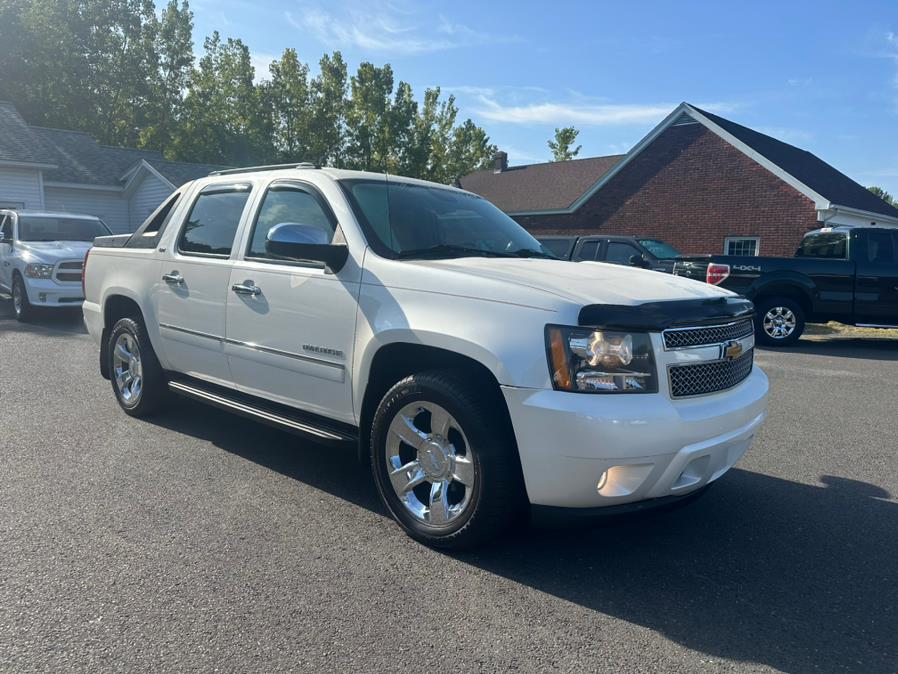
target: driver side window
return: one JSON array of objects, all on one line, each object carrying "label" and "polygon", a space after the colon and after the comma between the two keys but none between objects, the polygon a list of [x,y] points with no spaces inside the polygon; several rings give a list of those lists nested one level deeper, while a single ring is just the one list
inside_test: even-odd
[{"label": "driver side window", "polygon": [[246,257],[250,258],[273,259],[266,250],[266,242],[269,231],[275,226],[283,224],[301,225],[320,233],[320,241],[329,243],[333,241],[336,225],[335,219],[319,197],[313,193],[295,185],[274,185],[267,191],[258,214]]}]

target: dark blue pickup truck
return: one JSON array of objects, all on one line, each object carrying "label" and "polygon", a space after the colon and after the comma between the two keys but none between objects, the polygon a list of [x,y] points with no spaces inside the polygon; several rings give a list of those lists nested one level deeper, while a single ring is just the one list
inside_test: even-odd
[{"label": "dark blue pickup truck", "polygon": [[835,227],[815,230],[806,234],[793,258],[746,256],[700,256],[677,258],[673,273],[719,285],[752,299],[756,308],[756,339],[768,345],[787,345],[796,342],[804,330],[805,322],[823,322],[832,320],[864,327],[898,328],[898,230],[881,227]]}]

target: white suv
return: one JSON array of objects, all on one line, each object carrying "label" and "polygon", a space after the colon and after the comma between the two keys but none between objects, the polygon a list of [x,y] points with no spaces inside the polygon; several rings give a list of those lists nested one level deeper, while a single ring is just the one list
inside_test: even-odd
[{"label": "white suv", "polygon": [[105,224],[95,216],[53,212],[0,210],[0,289],[11,294],[16,318],[21,321],[29,319],[34,307],[65,308],[79,307],[83,301],[82,268],[85,256],[95,237],[111,234]]},{"label": "white suv", "polygon": [[100,366],[125,412],[138,417],[156,410],[172,391],[324,442],[353,445],[368,460],[386,508],[410,535],[428,544],[451,548],[473,545],[502,533],[531,507],[541,512],[614,512],[676,501],[718,479],[744,454],[765,416],[768,379],[753,363],[752,304],[730,292],[698,282],[621,266],[558,261],[514,221],[481,197],[451,187],[391,176],[298,165],[219,173],[183,186],[133,236],[100,238],[86,263],[85,322],[100,346]]}]

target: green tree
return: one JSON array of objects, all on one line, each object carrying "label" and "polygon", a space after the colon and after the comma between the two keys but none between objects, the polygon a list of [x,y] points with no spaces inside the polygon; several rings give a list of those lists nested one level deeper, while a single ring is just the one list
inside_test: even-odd
[{"label": "green tree", "polygon": [[869,186],[867,189],[872,193],[883,200],[887,203],[891,205],[896,205],[896,202],[892,195],[882,188],[877,186]]},{"label": "green tree", "polygon": [[347,167],[363,170],[380,171],[387,171],[392,147],[391,128],[391,114],[392,110],[391,97],[393,90],[393,72],[389,64],[379,68],[368,62],[362,62],[350,82],[350,96],[346,106],[347,152],[346,163]]},{"label": "green tree", "polygon": [[566,161],[575,158],[580,152],[582,145],[578,145],[575,149],[571,149],[580,131],[571,125],[570,127],[556,128],[555,133],[554,140],[549,140],[547,144],[553,155],[553,161]]},{"label": "green tree", "polygon": [[340,52],[336,51],[331,55],[323,55],[319,62],[320,73],[311,83],[311,90],[309,134],[309,160],[320,165],[344,166],[345,160],[344,143],[346,135],[345,116],[348,69]]},{"label": "green tree", "polygon": [[271,114],[272,140],[278,161],[285,162],[308,160],[310,151],[311,95],[308,77],[309,69],[307,65],[299,61],[296,50],[287,48],[280,59],[272,62],[269,67],[271,78],[262,85],[267,105]]}]

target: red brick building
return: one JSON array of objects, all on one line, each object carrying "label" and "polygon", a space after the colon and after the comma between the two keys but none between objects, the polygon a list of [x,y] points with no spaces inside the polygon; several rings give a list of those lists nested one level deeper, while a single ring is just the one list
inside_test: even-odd
[{"label": "red brick building", "polygon": [[535,235],[610,234],[637,235],[662,239],[689,254],[726,253],[792,256],[804,232],[825,225],[898,225],[898,210],[810,153],[683,102],[627,154],[508,168],[506,155],[499,152],[495,169],[472,173],[460,179],[461,186],[492,201]]}]

